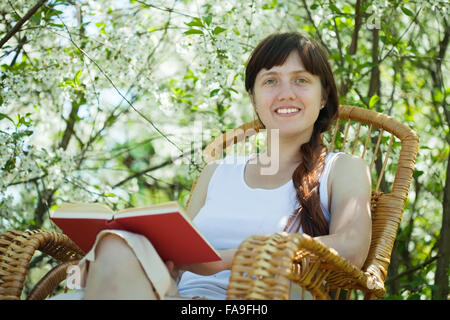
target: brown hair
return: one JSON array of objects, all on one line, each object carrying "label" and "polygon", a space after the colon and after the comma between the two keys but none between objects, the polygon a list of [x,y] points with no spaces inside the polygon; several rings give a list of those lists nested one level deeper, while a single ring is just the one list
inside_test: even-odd
[{"label": "brown hair", "polygon": [[325,51],[312,39],[300,33],[294,32],[272,34],[260,42],[254,50],[247,64],[245,78],[245,88],[252,95],[256,76],[261,69],[270,69],[274,66],[282,65],[293,50],[297,51],[306,70],[312,74],[320,76],[323,96],[326,102],[325,107],[321,109],[314,126],[312,135],[309,141],[301,146],[299,150],[302,156],[302,160],[294,172],[292,177],[299,205],[291,215],[285,228],[296,233],[302,227],[303,232],[314,237],[329,234],[329,228],[320,206],[319,179],[324,167],[326,152],[321,133],[327,131],[338,113],[338,96],[334,77]]}]

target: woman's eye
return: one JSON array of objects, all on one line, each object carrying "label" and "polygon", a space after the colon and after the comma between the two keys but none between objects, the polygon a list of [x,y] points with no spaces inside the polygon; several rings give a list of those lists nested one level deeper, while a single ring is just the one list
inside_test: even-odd
[{"label": "woman's eye", "polygon": [[298,83],[302,84],[307,82],[308,81],[304,78],[299,78],[295,81]]},{"label": "woman's eye", "polygon": [[269,85],[275,84],[276,82],[276,80],[274,79],[268,79],[264,81],[264,84]]}]

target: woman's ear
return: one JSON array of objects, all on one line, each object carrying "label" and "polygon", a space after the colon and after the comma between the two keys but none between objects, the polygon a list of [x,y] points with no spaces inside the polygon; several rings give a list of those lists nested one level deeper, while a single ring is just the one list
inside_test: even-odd
[{"label": "woman's ear", "polygon": [[324,108],[327,102],[330,90],[330,88],[325,89],[327,90],[323,90],[323,94],[324,93],[322,96],[321,105],[321,109]]}]

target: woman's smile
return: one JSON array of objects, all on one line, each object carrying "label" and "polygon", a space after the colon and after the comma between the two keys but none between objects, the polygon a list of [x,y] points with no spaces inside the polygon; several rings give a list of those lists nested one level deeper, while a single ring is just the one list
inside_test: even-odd
[{"label": "woman's smile", "polygon": [[301,108],[294,106],[283,106],[281,107],[277,107],[274,112],[275,112],[276,115],[282,117],[292,117],[300,113],[301,112]]}]

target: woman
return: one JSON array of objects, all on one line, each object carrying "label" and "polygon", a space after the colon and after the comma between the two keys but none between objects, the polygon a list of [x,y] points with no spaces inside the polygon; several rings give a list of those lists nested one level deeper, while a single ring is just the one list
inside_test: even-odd
[{"label": "woman", "polygon": [[[272,132],[278,132],[278,154],[269,155],[278,161],[278,171],[270,176],[261,174],[264,164],[258,155],[254,155],[233,163],[219,161],[207,165],[200,175],[187,212],[193,218],[197,227],[220,253],[222,261],[191,265],[175,266],[169,261],[163,263],[149,242],[141,236],[119,231],[107,231],[100,234],[94,247],[81,264],[85,281],[85,299],[148,299],[163,298],[170,299],[200,297],[215,299],[225,298],[232,260],[239,244],[248,236],[282,231],[305,232],[333,249],[358,267],[362,267],[368,252],[371,236],[370,202],[371,184],[369,169],[362,159],[344,154],[327,154],[321,139],[321,133],[327,130],[337,114],[338,100],[334,79],[325,52],[311,39],[299,33],[283,33],[269,36],[255,48],[247,65],[245,83],[255,111],[268,133],[268,150],[272,150]],[[174,279],[180,270],[185,270],[177,287]]]}]

